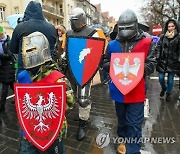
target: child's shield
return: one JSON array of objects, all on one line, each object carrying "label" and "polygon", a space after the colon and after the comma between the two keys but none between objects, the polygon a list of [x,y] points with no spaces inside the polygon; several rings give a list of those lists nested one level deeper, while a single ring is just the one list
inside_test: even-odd
[{"label": "child's shield", "polygon": [[50,147],[57,138],[61,128],[65,116],[66,104],[66,88],[65,83],[57,83],[49,84],[51,83],[46,84],[38,83],[33,83],[31,84],[15,84],[14,88],[15,90],[16,109],[18,117],[21,127],[23,130],[25,134],[25,138],[28,140],[39,149],[43,151]]}]

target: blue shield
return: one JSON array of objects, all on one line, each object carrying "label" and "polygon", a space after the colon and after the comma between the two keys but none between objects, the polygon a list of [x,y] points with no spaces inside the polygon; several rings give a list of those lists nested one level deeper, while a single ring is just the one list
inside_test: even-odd
[{"label": "blue shield", "polygon": [[70,36],[72,37],[68,37],[67,46],[67,55],[68,61],[72,74],[74,77],[77,83],[81,86],[83,86],[91,80],[95,74],[98,68],[103,52],[104,52],[105,40],[100,38],[79,37],[76,37]]}]

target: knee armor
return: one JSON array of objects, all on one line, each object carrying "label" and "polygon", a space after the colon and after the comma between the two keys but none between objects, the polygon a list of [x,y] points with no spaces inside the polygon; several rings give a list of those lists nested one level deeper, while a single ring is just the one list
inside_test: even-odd
[{"label": "knee armor", "polygon": [[81,107],[86,107],[92,103],[91,100],[90,91],[91,93],[91,82],[89,83],[82,88],[81,86],[77,86],[77,96],[78,102]]}]

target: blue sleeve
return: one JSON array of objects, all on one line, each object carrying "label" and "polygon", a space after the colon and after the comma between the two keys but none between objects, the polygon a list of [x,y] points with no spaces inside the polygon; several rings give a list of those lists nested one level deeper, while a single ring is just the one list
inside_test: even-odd
[{"label": "blue sleeve", "polygon": [[110,45],[108,43],[107,50],[107,57],[110,58],[111,54]]},{"label": "blue sleeve", "polygon": [[120,53],[121,51],[120,43],[116,40],[113,40],[109,42],[107,48],[107,55],[110,59],[111,56],[111,53]]},{"label": "blue sleeve", "polygon": [[116,41],[113,40],[109,42],[107,48],[107,55],[109,59],[111,56],[111,54],[113,51],[114,42]]}]

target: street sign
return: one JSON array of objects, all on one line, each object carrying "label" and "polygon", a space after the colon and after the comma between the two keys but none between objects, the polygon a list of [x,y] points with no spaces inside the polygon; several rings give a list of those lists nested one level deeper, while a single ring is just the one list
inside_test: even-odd
[{"label": "street sign", "polygon": [[154,27],[153,25],[152,31],[153,35],[157,35],[156,36],[161,34],[162,32],[162,26],[160,25],[155,25]]}]

